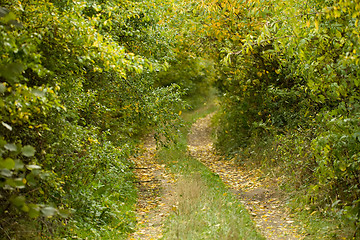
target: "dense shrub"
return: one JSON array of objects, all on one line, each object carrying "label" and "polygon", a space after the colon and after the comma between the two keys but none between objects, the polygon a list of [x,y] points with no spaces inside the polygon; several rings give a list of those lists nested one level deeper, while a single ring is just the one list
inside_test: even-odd
[{"label": "dense shrub", "polygon": [[[279,166],[290,182],[295,182],[292,187],[304,189],[309,193],[309,204],[333,213],[339,217],[357,223],[359,216],[359,114],[359,30],[359,14],[360,4],[355,1],[325,1],[310,2],[294,1],[287,4],[277,1],[257,1],[246,4],[236,1],[215,3],[212,7],[212,11],[224,14],[224,18],[218,17],[212,25],[226,26],[227,33],[222,34],[225,39],[217,42],[222,48],[217,53],[223,66],[217,84],[221,94],[222,108],[218,117],[217,147],[225,153],[253,158],[265,166]],[[244,9],[252,9],[248,13],[244,13]],[[244,16],[252,21],[241,20]]]},{"label": "dense shrub", "polygon": [[157,74],[167,68],[168,53],[159,49],[167,46],[165,26],[155,26],[157,18],[153,5],[145,1],[85,1],[81,2],[63,1],[38,2],[40,1],[0,1],[0,104],[0,203],[0,235],[8,237],[38,238],[42,236],[52,238],[56,235],[102,238],[121,238],[134,227],[135,220],[133,210],[137,195],[133,185],[133,176],[128,158],[136,151],[136,141],[147,128],[153,128],[160,135],[175,139],[176,129],[181,123],[178,112],[183,105],[181,98],[182,92],[176,84],[158,88],[154,83]]}]

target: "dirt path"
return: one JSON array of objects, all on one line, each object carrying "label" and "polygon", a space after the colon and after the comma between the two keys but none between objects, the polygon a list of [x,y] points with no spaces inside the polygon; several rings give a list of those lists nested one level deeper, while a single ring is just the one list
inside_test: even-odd
[{"label": "dirt path", "polygon": [[174,176],[170,174],[166,170],[164,165],[157,163],[155,158],[156,148],[154,140],[149,136],[145,141],[143,148],[143,154],[133,159],[135,166],[135,171],[138,187],[138,200],[136,208],[137,210],[137,219],[138,223],[135,232],[128,237],[128,240],[154,240],[162,237],[162,229],[164,220],[169,214],[171,210],[171,206],[173,191],[173,187],[175,180]]},{"label": "dirt path", "polygon": [[[281,200],[275,181],[258,180],[263,173],[259,170],[248,171],[238,166],[231,161],[227,161],[217,155],[214,150],[211,138],[211,131],[210,122],[213,115],[211,114],[199,120],[192,126],[188,139],[188,150],[191,155],[200,161],[221,177],[222,180],[240,200],[245,206],[252,216],[253,220],[261,232],[267,239],[274,240],[284,240],[303,239],[303,236],[299,235],[297,229],[292,220],[288,215],[287,209]],[[158,164],[155,158],[156,150],[154,141],[149,137],[145,142],[143,154],[133,159],[136,166],[136,171],[139,194],[139,199],[137,205],[137,216],[138,224],[135,232],[128,237],[128,240],[145,240],[160,239],[163,235],[162,231],[165,218],[168,216],[173,209],[174,198],[177,194],[174,192],[176,179],[175,176],[171,174],[165,169],[165,165]]]},{"label": "dirt path", "polygon": [[276,181],[271,181],[264,179],[259,181],[259,177],[263,174],[260,170],[247,171],[233,163],[233,161],[226,161],[214,153],[211,137],[211,130],[210,125],[212,114],[206,117],[198,120],[192,127],[188,143],[188,149],[191,155],[196,158],[207,166],[215,173],[219,175],[223,181],[241,201],[246,207],[252,216],[257,226],[265,237],[272,240],[282,240],[303,239],[303,236],[297,233],[297,229],[293,221],[288,215],[288,211],[284,204],[280,199]]}]

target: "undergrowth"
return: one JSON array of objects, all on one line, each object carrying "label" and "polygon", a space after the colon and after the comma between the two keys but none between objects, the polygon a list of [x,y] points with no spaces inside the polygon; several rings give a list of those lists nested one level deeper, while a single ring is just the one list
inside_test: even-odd
[{"label": "undergrowth", "polygon": [[312,178],[316,168],[316,164],[311,151],[311,132],[302,132],[302,133],[273,136],[269,136],[266,138],[253,138],[247,147],[240,149],[228,158],[235,158],[237,163],[249,169],[255,169],[260,168],[264,174],[266,178],[277,178],[280,190],[282,190],[284,198],[291,210],[291,215],[299,224],[307,234],[305,239],[356,239],[356,226],[353,221],[342,217],[336,212],[340,211],[337,207],[335,202],[325,202],[327,191],[317,191],[316,179]]}]

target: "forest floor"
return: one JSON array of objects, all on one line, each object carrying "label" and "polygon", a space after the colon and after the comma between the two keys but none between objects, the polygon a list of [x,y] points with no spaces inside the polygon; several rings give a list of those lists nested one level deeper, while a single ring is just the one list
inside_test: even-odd
[{"label": "forest floor", "polygon": [[[188,153],[206,166],[215,174],[218,175],[227,187],[246,208],[257,228],[266,239],[277,239],[281,240],[304,239],[304,235],[300,233],[299,228],[289,216],[289,211],[286,207],[278,188],[276,179],[268,179],[263,177],[263,173],[259,170],[248,170],[218,155],[214,150],[211,135],[212,131],[211,126],[211,118],[214,114],[210,114],[205,117],[198,119],[192,126],[188,138]],[[136,173],[138,181],[139,198],[137,206],[137,215],[138,225],[135,232],[129,236],[128,240],[140,239],[149,240],[162,238],[164,226],[167,217],[174,211],[176,211],[178,204],[174,199],[177,194],[176,182],[182,177],[176,176],[167,169],[165,165],[158,162],[155,157],[156,153],[155,144],[151,138],[147,138],[143,147],[145,153],[133,159],[136,165]]]}]

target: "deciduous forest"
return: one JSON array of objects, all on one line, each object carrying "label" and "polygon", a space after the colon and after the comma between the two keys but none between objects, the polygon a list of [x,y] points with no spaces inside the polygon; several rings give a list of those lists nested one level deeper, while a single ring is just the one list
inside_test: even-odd
[{"label": "deciduous forest", "polygon": [[[137,156],[143,137],[147,134],[153,134],[158,149],[169,149],[182,139],[189,124],[182,116],[216,100],[217,108],[212,118],[214,147],[219,155],[249,169],[259,168],[267,175],[279,179],[279,186],[285,194],[290,210],[306,218],[312,216],[320,221],[330,221],[333,225],[325,226],[320,239],[359,239],[360,233],[360,2],[352,0],[127,0],[0,0],[0,239],[126,239],[136,228],[136,215],[137,189],[132,158]],[[315,234],[308,233],[306,239],[318,239]]]}]

